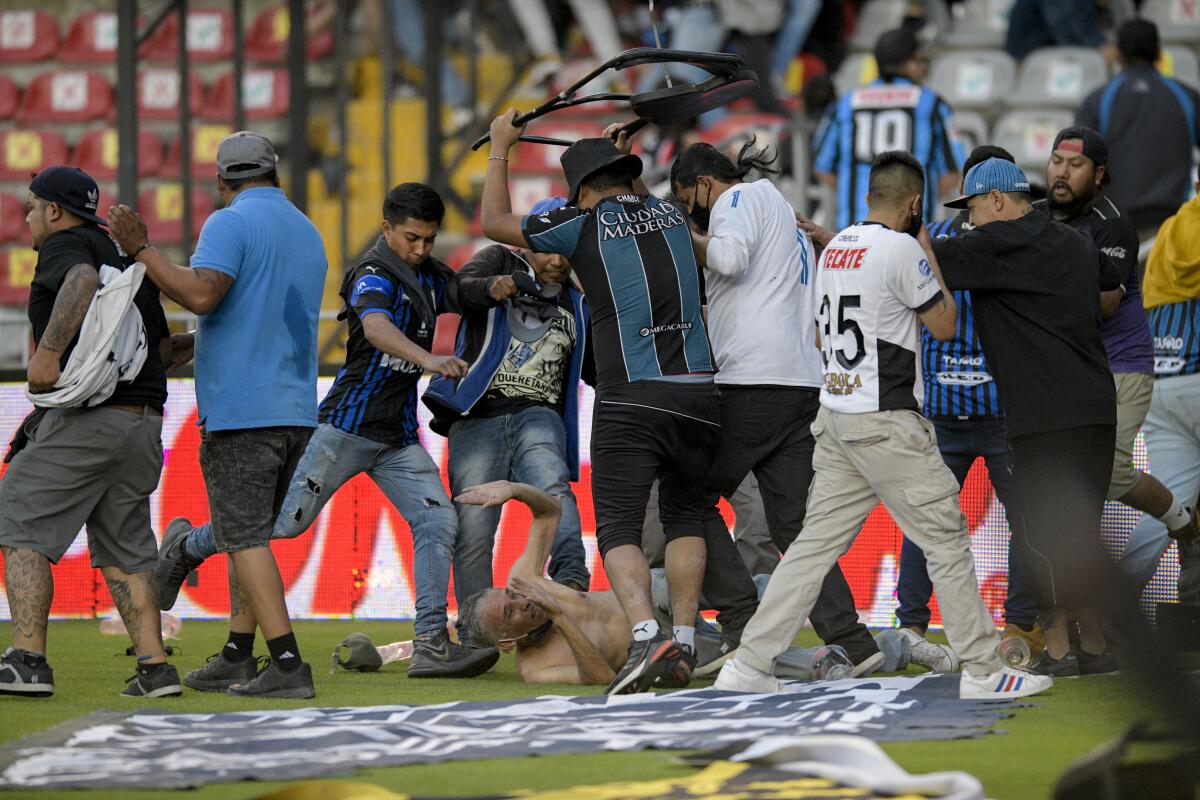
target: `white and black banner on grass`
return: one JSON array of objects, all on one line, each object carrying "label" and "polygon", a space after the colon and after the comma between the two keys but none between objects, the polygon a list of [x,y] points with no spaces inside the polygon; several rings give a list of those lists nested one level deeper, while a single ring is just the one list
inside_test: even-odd
[{"label": "white and black banner on grass", "polygon": [[0,748],[0,787],[101,788],[177,788],[248,779],[277,781],[344,774],[358,767],[398,766],[442,761],[646,749],[707,749],[777,734],[798,735],[821,733],[855,734],[879,741],[953,739],[985,735],[1012,705],[958,700],[958,675],[787,684],[788,694],[746,695],[703,689],[661,694],[575,697],[545,696],[519,701],[462,702],[428,706],[386,706],[204,714],[148,712],[94,714]]}]

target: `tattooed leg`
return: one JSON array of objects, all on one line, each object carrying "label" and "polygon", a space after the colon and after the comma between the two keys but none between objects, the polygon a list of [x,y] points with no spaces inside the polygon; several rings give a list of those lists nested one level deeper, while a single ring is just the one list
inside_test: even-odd
[{"label": "tattooed leg", "polygon": [[47,626],[53,595],[53,582],[49,561],[42,555],[31,550],[6,547],[0,547],[4,557],[4,571],[7,597],[11,613],[13,633],[12,646],[39,654],[45,654]]},{"label": "tattooed leg", "polygon": [[153,571],[129,574],[114,566],[100,568],[141,663],[160,663],[166,660],[161,634],[161,620],[158,601],[158,594]]},{"label": "tattooed leg", "polygon": [[228,556],[228,576],[230,595],[230,631],[234,633],[247,633],[252,634],[256,631],[257,621],[249,602],[246,597],[239,582],[233,558]]}]

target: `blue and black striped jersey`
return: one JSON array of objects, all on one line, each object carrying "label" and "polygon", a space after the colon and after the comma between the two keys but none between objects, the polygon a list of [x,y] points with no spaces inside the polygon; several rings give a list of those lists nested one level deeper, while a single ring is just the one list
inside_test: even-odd
[{"label": "blue and black striped jersey", "polygon": [[[924,415],[933,418],[995,418],[1003,416],[995,382],[989,372],[975,325],[969,291],[954,291],[953,296],[958,308],[957,333],[953,340],[942,342],[933,337],[927,328],[922,327],[922,364],[925,384]],[[965,211],[954,218],[929,225],[930,238],[954,237],[962,230],[970,228]]]},{"label": "blue and black striped jersey", "polygon": [[1154,344],[1155,363],[1154,367],[1156,379],[1200,373],[1200,298],[1157,306],[1146,312]]},{"label": "blue and black striped jersey", "polygon": [[699,269],[693,253],[690,234],[680,209],[654,196],[620,195],[606,198],[593,208],[585,210],[570,206],[523,219],[523,233],[532,251],[558,253],[568,258],[586,293],[591,312],[598,390],[629,382],[679,375],[714,373],[715,369],[703,318]]},{"label": "blue and black striped jersey", "polygon": [[830,109],[817,131],[814,143],[816,172],[836,175],[838,196],[836,229],[841,230],[866,217],[866,194],[871,163],[878,153],[893,150],[909,151],[922,163],[926,171],[925,218],[932,221],[938,215],[938,182],[942,176],[959,170],[965,158],[962,146],[956,138],[950,123],[951,109],[936,92],[900,77],[889,80],[881,79],[847,93]]}]

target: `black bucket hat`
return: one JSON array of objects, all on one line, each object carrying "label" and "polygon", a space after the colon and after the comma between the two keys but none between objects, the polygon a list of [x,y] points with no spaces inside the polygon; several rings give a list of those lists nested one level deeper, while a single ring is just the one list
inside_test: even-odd
[{"label": "black bucket hat", "polygon": [[604,137],[582,139],[571,145],[563,154],[560,160],[569,188],[568,205],[575,205],[578,201],[579,190],[582,182],[597,172],[613,165],[625,162],[634,170],[634,177],[640,176],[644,165],[638,156],[620,153],[611,139]]}]

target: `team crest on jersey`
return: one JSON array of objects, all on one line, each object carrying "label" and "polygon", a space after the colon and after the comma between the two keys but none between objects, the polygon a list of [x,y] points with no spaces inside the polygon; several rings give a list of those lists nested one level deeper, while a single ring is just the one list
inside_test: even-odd
[{"label": "team crest on jersey", "polygon": [[933,273],[932,267],[927,259],[922,258],[918,263],[918,269],[921,275],[925,277],[930,277]]},{"label": "team crest on jersey", "polygon": [[824,377],[826,391],[834,395],[844,396],[853,394],[856,389],[860,389],[863,385],[861,376],[856,373],[827,372]]}]

